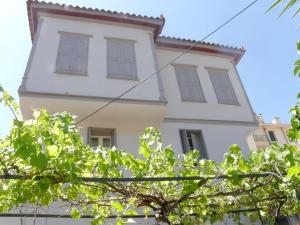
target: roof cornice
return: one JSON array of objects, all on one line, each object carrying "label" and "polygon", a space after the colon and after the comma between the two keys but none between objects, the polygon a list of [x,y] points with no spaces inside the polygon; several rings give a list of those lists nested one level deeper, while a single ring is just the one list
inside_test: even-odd
[{"label": "roof cornice", "polygon": [[229,46],[212,43],[207,42],[188,39],[179,38],[163,36],[159,36],[156,40],[156,45],[159,47],[174,49],[177,49],[186,50],[190,48],[191,51],[201,52],[225,56],[234,58],[233,59],[235,64],[237,64],[240,60],[245,52],[245,50],[242,46],[242,48],[231,47]]},{"label": "roof cornice", "polygon": [[90,8],[68,5],[41,1],[31,0],[27,0],[27,9],[30,28],[31,36],[32,41],[33,39],[37,28],[38,18],[38,13],[46,13],[63,16],[67,16],[98,20],[105,21],[134,25],[149,27],[154,30],[154,40],[160,34],[163,28],[165,22],[165,18],[161,15],[160,17],[151,17],[133,14],[119,12],[107,10],[102,10]]},{"label": "roof cornice", "polygon": [[[188,39],[160,36],[165,23],[165,19],[162,15],[159,17],[152,17],[133,14],[100,9],[75,6],[55,3],[33,0],[27,0],[27,9],[30,28],[31,38],[33,40],[37,29],[38,19],[38,13],[46,13],[61,16],[68,16],[89,19],[127,24],[141,26],[153,29],[153,36],[156,46],[166,48],[184,50],[191,48],[191,51],[201,52],[215,55],[231,57],[236,65],[239,62],[245,52],[244,48],[236,48],[228,46],[212,43]],[[197,43],[197,46],[191,47]]]}]

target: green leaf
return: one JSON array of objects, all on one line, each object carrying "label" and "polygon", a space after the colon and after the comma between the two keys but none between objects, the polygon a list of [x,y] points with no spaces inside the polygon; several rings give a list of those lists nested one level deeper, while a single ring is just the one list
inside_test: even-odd
[{"label": "green leaf", "polygon": [[50,183],[49,179],[46,178],[41,180],[38,182],[38,185],[41,191],[44,192],[49,188],[50,184]]},{"label": "green leaf", "polygon": [[242,180],[238,172],[238,171],[232,169],[228,169],[227,174],[233,179],[231,180],[234,185],[236,185],[240,184]]},{"label": "green leaf", "polygon": [[294,167],[290,167],[288,170],[287,176],[289,177],[296,176],[297,177],[300,173],[300,166],[292,166]]},{"label": "green leaf", "polygon": [[145,145],[141,145],[143,146],[140,146],[139,150],[139,154],[142,155],[147,159],[150,157],[150,150],[149,146]]},{"label": "green leaf", "polygon": [[113,207],[119,212],[125,211],[124,210],[124,208],[122,204],[118,202],[113,202],[111,203],[112,207]]},{"label": "green leaf", "polygon": [[294,70],[293,73],[294,71],[294,76],[299,76],[300,74],[300,66],[295,66]]},{"label": "green leaf", "polygon": [[57,157],[58,155],[58,147],[55,145],[49,145],[51,146],[46,146],[46,148],[47,152],[50,157]]},{"label": "green leaf", "polygon": [[126,222],[122,221],[122,218],[121,218],[117,218],[116,225],[122,225]]},{"label": "green leaf", "polygon": [[74,219],[80,219],[81,217],[80,212],[77,208],[73,207],[71,210],[71,217]]},{"label": "green leaf", "polygon": [[290,2],[289,2],[281,13],[280,15],[282,15],[289,9],[294,5],[295,5],[295,2],[296,4],[298,0],[290,0]]},{"label": "green leaf", "polygon": [[128,205],[133,205],[136,200],[136,197],[131,197],[133,198],[130,198],[129,202],[128,200]]},{"label": "green leaf", "polygon": [[37,155],[31,155],[31,157],[30,161],[31,165],[39,169],[43,169],[47,167],[48,162],[48,158],[44,153],[40,153]]},{"label": "green leaf", "polygon": [[278,0],[270,6],[267,10],[266,12],[269,12],[271,10],[281,2],[283,0]]},{"label": "green leaf", "polygon": [[135,210],[131,209],[128,210],[124,213],[127,215],[138,215],[138,214]]}]

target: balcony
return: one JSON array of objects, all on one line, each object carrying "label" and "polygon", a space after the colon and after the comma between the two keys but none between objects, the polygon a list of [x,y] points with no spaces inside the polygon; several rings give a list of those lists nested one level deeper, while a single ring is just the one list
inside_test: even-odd
[{"label": "balcony", "polygon": [[[143,129],[146,127],[151,126],[158,127],[164,118],[166,109],[166,101],[160,101],[129,99],[122,98],[114,102],[102,110],[80,123],[80,126],[97,127],[128,127],[131,129]],[[32,116],[33,109],[38,108],[46,108],[49,112],[54,113],[65,111],[67,111],[77,116],[78,121],[90,114],[94,112],[98,109],[112,100],[112,98],[100,97],[92,97],[71,95],[38,93],[30,92],[21,92],[20,95],[21,110],[25,119],[31,118]]]}]

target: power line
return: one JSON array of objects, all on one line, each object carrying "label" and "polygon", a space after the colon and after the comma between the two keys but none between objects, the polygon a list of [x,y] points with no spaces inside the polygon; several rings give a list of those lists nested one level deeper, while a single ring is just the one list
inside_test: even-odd
[{"label": "power line", "polygon": [[155,72],[151,74],[144,79],[138,83],[134,85],[124,92],[118,96],[108,102],[93,112],[89,114],[83,118],[79,120],[76,124],[77,125],[81,123],[92,116],[98,112],[102,110],[116,101],[134,89],[142,84],[148,80],[152,77],[156,75],[163,70],[168,66],[173,63],[179,58],[186,54],[187,53],[195,47],[200,44],[209,37],[218,31],[229,23],[249,8],[257,2],[259,0],[255,0],[252,2],[240,11],[234,15],[217,28],[211,32],[199,41],[175,57],[170,61],[160,68]]}]

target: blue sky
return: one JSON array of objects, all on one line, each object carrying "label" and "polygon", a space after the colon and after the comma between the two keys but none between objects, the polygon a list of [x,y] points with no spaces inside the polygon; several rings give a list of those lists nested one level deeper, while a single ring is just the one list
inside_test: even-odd
[{"label": "blue sky", "polygon": [[[239,47],[243,46],[247,52],[237,67],[255,112],[263,114],[266,121],[270,122],[273,116],[280,116],[283,122],[289,122],[288,110],[296,102],[296,95],[300,89],[300,80],[292,76],[293,64],[297,57],[295,44],[300,35],[299,24],[299,18],[291,19],[291,13],[279,18],[279,8],[269,13],[265,13],[266,9],[276,0],[261,0],[245,13],[208,39],[208,41]],[[153,16],[165,15],[166,23],[162,35],[196,39],[201,39],[227,19],[251,2],[253,0],[184,0],[121,0],[53,0],[53,2],[107,9]],[[1,3],[0,25],[1,29],[0,42],[0,57],[1,61],[0,72],[0,82],[14,97],[18,99],[17,91],[24,73],[31,46],[25,0],[11,0]],[[1,106],[0,111],[0,134],[5,134],[9,129],[12,116],[9,111]]]}]

